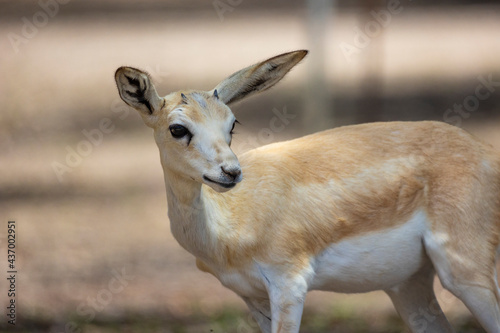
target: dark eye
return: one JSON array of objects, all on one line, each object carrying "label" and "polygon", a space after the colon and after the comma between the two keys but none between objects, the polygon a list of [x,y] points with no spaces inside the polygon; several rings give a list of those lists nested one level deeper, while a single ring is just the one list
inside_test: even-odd
[{"label": "dark eye", "polygon": [[171,125],[169,128],[171,133],[174,138],[181,138],[191,133],[187,130],[184,126],[180,125]]},{"label": "dark eye", "polygon": [[232,126],[230,133],[232,136],[234,133],[234,129],[237,122],[239,124],[238,120],[235,120]]}]

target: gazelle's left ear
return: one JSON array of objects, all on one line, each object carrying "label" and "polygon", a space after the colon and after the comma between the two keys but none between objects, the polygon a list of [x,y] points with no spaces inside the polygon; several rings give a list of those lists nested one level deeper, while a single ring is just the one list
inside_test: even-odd
[{"label": "gazelle's left ear", "polygon": [[233,74],[218,84],[212,93],[227,105],[231,104],[251,95],[265,90],[271,87],[282,79],[288,72],[292,68],[306,56],[308,52],[306,49],[282,54],[241,70]]},{"label": "gazelle's left ear", "polygon": [[140,112],[143,117],[147,118],[152,116],[162,108],[163,100],[158,94],[149,76],[146,72],[130,67],[119,67],[114,75],[120,96],[126,103]]}]

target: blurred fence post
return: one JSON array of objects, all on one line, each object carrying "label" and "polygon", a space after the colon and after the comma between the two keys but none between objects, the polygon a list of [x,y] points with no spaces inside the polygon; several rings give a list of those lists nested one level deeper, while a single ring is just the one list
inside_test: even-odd
[{"label": "blurred fence post", "polygon": [[328,128],[333,125],[333,110],[331,100],[331,90],[328,86],[326,72],[326,36],[336,0],[307,0],[307,35],[310,53],[308,61],[306,94],[304,114],[304,124],[303,128],[306,133],[310,133]]},{"label": "blurred fence post", "polygon": [[[383,26],[380,26],[380,30],[375,36],[370,38],[370,43],[365,52],[360,57],[360,65],[363,69],[364,74],[360,86],[361,92],[358,107],[357,114],[354,118],[356,123],[367,122],[373,122],[382,120],[386,120],[384,112],[384,101],[383,97],[384,89],[384,40],[385,30]],[[362,0],[361,5],[360,22],[365,31],[367,31],[367,22],[373,21],[372,13],[381,11],[387,4],[382,0]]]}]

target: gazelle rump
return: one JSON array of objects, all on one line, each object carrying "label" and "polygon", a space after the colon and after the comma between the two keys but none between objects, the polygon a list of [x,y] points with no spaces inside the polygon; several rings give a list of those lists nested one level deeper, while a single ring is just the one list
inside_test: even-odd
[{"label": "gazelle rump", "polygon": [[440,122],[398,122],[376,123],[342,127],[254,149],[237,158],[230,147],[236,119],[227,105],[269,88],[282,79],[288,71],[305,57],[308,51],[295,51],[274,57],[234,73],[210,91],[185,90],[160,97],[147,73],[130,67],[118,68],[115,77],[121,98],[140,113],[145,123],[153,129],[164,173],[171,230],[179,244],[195,256],[198,268],[213,275],[245,301],[263,332],[298,332],[306,293],[314,289],[349,293],[383,290],[389,295],[399,313],[412,332],[453,332],[439,306],[433,292],[433,280],[436,273],[444,286],[463,301],[488,333],[500,333],[500,296],[496,275],[496,253],[500,240],[500,154],[461,129]]}]

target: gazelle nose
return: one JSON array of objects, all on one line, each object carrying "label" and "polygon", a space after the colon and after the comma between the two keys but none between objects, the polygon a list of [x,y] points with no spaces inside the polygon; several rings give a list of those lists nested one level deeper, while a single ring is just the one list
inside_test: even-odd
[{"label": "gazelle nose", "polygon": [[239,167],[227,168],[223,167],[225,166],[221,166],[222,171],[227,175],[233,179],[231,180],[235,180],[241,173],[241,169]]}]

